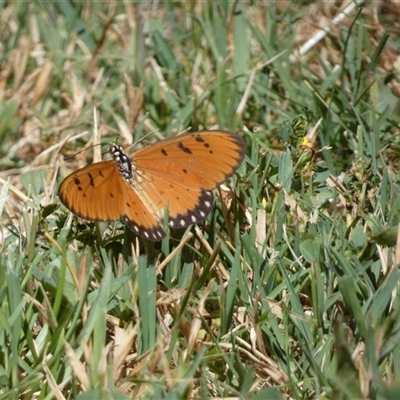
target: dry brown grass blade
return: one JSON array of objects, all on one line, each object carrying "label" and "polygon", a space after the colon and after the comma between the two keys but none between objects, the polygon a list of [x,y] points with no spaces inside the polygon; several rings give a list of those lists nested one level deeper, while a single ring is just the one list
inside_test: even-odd
[{"label": "dry brown grass blade", "polygon": [[51,80],[51,73],[53,69],[53,64],[50,60],[46,60],[41,68],[33,88],[33,96],[31,102],[32,105],[36,104],[40,100],[48,93],[49,88]]},{"label": "dry brown grass blade", "polygon": [[201,317],[205,311],[205,303],[211,291],[214,284],[214,279],[211,279],[209,283],[203,293],[198,304],[197,310],[192,314],[192,319],[190,333],[189,332],[187,347],[184,352],[184,359],[188,360],[189,356],[198,340],[199,334],[200,328],[201,330],[202,321]]},{"label": "dry brown grass blade", "polygon": [[64,343],[65,351],[67,358],[75,376],[81,384],[84,390],[90,389],[90,380],[88,374],[87,374],[85,365],[79,359],[76,355],[71,345],[66,341]]},{"label": "dry brown grass blade", "polygon": [[131,353],[134,344],[134,340],[137,334],[139,328],[138,323],[134,325],[131,324],[126,327],[122,328],[118,326],[114,326],[114,340],[115,346],[113,364],[114,376],[114,380],[117,382],[122,378],[125,372],[124,366],[127,361],[127,356]]}]

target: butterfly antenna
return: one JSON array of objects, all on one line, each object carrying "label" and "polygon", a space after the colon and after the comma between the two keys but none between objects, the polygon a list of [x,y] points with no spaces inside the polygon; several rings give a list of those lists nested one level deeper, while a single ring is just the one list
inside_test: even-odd
[{"label": "butterfly antenna", "polygon": [[142,142],[146,139],[153,134],[155,133],[153,132],[149,132],[149,133],[145,135],[132,144],[126,149],[124,150],[126,151],[130,149],[132,147],[133,147]]},{"label": "butterfly antenna", "polygon": [[96,146],[103,145],[100,143],[98,144],[96,144],[86,147],[70,156],[66,156],[64,157],[64,161],[67,161],[73,158],[79,154],[84,152]]},{"label": "butterfly antenna", "polygon": [[[140,143],[151,135],[157,133],[155,132],[149,132],[149,133],[145,135],[130,146],[125,150],[127,150],[133,146],[135,146]],[[178,134],[179,135],[186,133],[192,128],[190,127],[188,127],[188,128]],[[162,139],[164,139],[163,137]]]}]

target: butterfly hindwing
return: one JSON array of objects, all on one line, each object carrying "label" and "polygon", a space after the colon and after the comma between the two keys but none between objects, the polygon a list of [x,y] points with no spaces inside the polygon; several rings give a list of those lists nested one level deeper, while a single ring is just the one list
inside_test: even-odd
[{"label": "butterfly hindwing", "polygon": [[212,191],[201,189],[194,190],[172,181],[168,181],[158,175],[137,171],[133,178],[133,185],[138,187],[139,194],[145,203],[149,204],[149,206],[162,224],[164,216],[164,211],[167,204],[168,206],[169,227],[178,228],[184,228],[190,225],[201,222],[208,216],[213,204],[213,200]]},{"label": "butterfly hindwing", "polygon": [[123,218],[128,227],[137,234],[149,240],[155,241],[163,239],[166,235],[162,228],[159,220],[152,210],[152,206],[136,191],[134,187],[127,183],[126,186],[124,185],[122,194],[124,199],[123,210],[124,208]]}]

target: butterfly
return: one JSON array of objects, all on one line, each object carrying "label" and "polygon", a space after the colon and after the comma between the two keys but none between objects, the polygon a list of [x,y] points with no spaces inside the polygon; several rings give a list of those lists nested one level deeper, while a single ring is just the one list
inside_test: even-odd
[{"label": "butterfly", "polygon": [[129,156],[117,145],[111,145],[110,150],[112,159],[91,164],[76,171],[65,178],[59,188],[59,196],[62,203],[73,213],[87,220],[98,221],[113,221],[124,220],[127,226],[135,233],[151,241],[159,241],[167,235],[162,227],[166,210],[168,210],[169,228],[184,228],[207,219],[213,204],[212,190],[232,176],[242,163],[245,152],[245,142],[240,136],[223,131],[212,130],[184,134],[160,141],[138,150]]}]

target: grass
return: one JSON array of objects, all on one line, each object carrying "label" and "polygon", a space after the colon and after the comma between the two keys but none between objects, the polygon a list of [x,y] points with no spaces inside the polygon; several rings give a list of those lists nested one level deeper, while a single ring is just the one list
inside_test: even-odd
[{"label": "grass", "polygon": [[[395,399],[400,398],[399,366],[399,247],[397,243],[399,218],[399,72],[396,68],[400,45],[398,12],[394,3],[365,3],[336,25],[330,23],[341,11],[330,4],[289,2],[218,2],[14,2],[2,4],[0,16],[1,53],[0,60],[0,179],[1,250],[0,257],[0,399],[174,399],[209,398],[268,399],[290,398]],[[94,107],[104,145],[117,140],[125,147],[151,133],[145,144],[188,130],[220,128],[241,134],[247,143],[246,159],[233,178],[218,191],[213,212],[203,225],[175,233],[154,245],[136,237],[120,223],[96,224],[76,219],[58,202],[57,186],[67,174],[91,161],[90,150],[64,162],[62,155],[72,155],[93,141]],[[320,23],[331,28],[326,36],[301,57],[296,51],[316,33]]]}]

